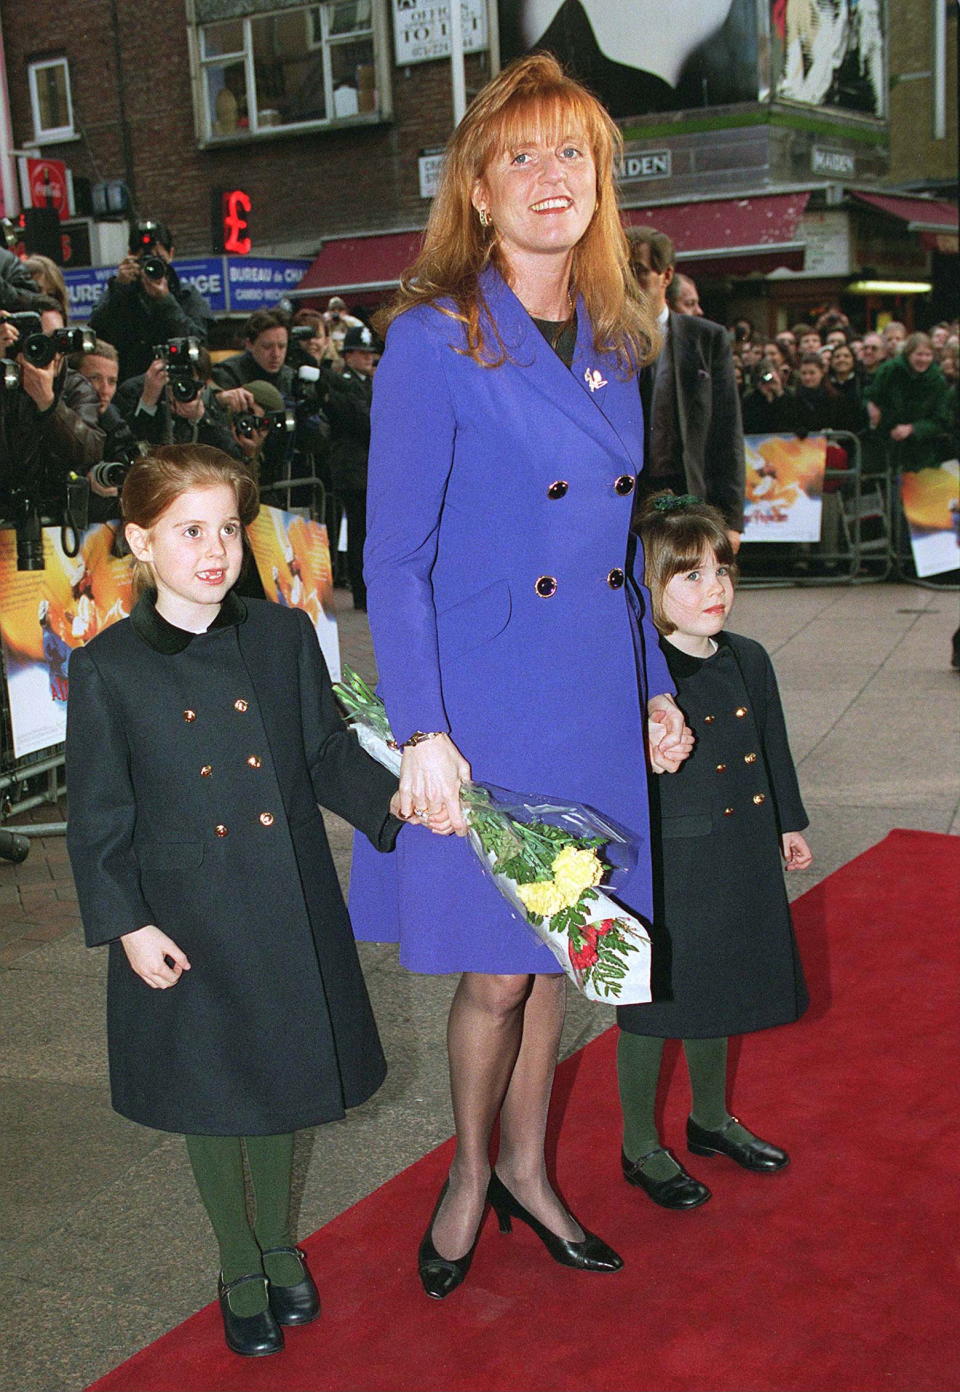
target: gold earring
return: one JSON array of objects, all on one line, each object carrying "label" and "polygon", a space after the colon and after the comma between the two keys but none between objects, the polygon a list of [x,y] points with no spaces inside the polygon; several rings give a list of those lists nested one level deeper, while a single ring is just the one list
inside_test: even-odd
[{"label": "gold earring", "polygon": [[479,220],[481,227],[486,228],[490,227],[492,223],[487,210],[486,207],[479,207],[478,212]]}]

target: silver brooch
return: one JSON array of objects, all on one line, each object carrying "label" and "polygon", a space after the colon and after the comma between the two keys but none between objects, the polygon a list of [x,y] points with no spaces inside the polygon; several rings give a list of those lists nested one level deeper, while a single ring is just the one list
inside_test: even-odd
[{"label": "silver brooch", "polygon": [[587,368],[584,374],[584,378],[588,386],[591,393],[592,393],[607,385],[607,381],[598,369]]}]

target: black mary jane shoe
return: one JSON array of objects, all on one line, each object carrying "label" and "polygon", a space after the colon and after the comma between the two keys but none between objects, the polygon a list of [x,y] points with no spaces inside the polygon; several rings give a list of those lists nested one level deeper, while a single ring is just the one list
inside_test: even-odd
[{"label": "black mary jane shoe", "polygon": [[[621,1161],[624,1178],[630,1184],[643,1189],[654,1202],[665,1208],[677,1210],[689,1210],[701,1205],[710,1199],[711,1191],[702,1183],[690,1175],[669,1151],[659,1146],[633,1162],[622,1151]],[[646,1174],[642,1168],[644,1162],[655,1154],[667,1153],[678,1166],[678,1172],[665,1179],[656,1179]]]},{"label": "black mary jane shoe", "polygon": [[268,1279],[268,1298],[271,1310],[278,1324],[286,1326],[306,1325],[320,1316],[320,1300],[317,1288],[306,1266],[305,1254],[297,1247],[278,1247],[262,1251],[263,1257],[282,1254],[296,1257],[299,1261],[304,1277],[294,1285],[279,1285]]},{"label": "black mary jane shoe", "polygon": [[579,1241],[565,1239],[552,1232],[524,1207],[506,1187],[494,1170],[489,1183],[487,1196],[497,1215],[501,1232],[511,1232],[511,1219],[516,1218],[528,1225],[544,1244],[550,1254],[558,1263],[580,1270],[602,1272],[612,1272],[621,1269],[623,1262],[619,1255],[599,1237],[585,1229],[583,1239]]},{"label": "black mary jane shoe", "polygon": [[282,1350],[284,1346],[283,1334],[269,1306],[264,1310],[250,1316],[235,1315],[229,1304],[229,1294],[243,1283],[256,1280],[267,1286],[266,1277],[261,1273],[242,1276],[228,1283],[222,1281],[222,1272],[218,1278],[218,1296],[226,1343],[229,1349],[238,1355],[250,1357],[265,1356]]},{"label": "black mary jane shoe", "polygon": [[723,1127],[711,1131],[700,1126],[690,1117],[687,1121],[687,1146],[691,1153],[703,1156],[725,1155],[744,1168],[758,1173],[771,1173],[781,1170],[789,1164],[789,1155],[783,1150],[753,1135],[745,1142],[725,1134],[731,1126],[739,1123],[737,1118],[731,1116]]},{"label": "black mary jane shoe", "polygon": [[437,1252],[432,1240],[433,1225],[447,1191],[449,1181],[445,1181],[418,1251],[418,1270],[423,1289],[428,1296],[435,1299],[444,1299],[463,1283],[470,1268],[483,1220],[482,1216],[473,1243],[465,1255],[457,1259],[446,1259]]}]

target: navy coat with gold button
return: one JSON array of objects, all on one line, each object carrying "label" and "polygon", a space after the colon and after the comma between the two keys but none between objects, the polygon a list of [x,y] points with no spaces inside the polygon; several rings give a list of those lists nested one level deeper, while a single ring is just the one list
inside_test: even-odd
[{"label": "navy coat with gold button", "polygon": [[801,799],[773,666],[762,645],[744,636],[722,631],[715,656],[701,662],[662,640],[677,687],[677,699],[696,737],[696,746],[678,773],[656,780],[655,892],[653,1002],[618,1008],[618,1024],[628,1032],[666,1038],[714,1038],[754,1031],[796,1021],[808,1000],[783,880],[780,835],[805,828],[808,820]]},{"label": "navy coat with gold button", "polygon": [[[385,1064],[317,802],[352,822],[382,851],[391,848],[400,824],[387,811],[396,780],[362,752],[338,714],[312,624],[302,612],[229,595],[214,626],[192,637],[166,623],[145,597],[129,619],[106,630],[72,659],[66,748],[70,798],[68,843],[88,945],[109,943],[108,1026],[112,1100],[117,1112],[145,1125],[188,1134],[274,1134],[335,1119],[373,1094],[384,1078]],[[175,986],[161,991],[148,986],[130,969],[119,937],[152,922],[184,949],[192,965]]]}]

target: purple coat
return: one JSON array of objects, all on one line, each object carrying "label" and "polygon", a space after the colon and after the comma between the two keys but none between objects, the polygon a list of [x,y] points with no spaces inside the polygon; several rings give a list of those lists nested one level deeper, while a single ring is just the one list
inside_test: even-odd
[{"label": "purple coat", "polygon": [[[642,843],[640,863],[620,897],[648,918],[651,904],[645,747],[646,697],[674,690],[649,614],[649,594],[625,571],[634,479],[642,464],[642,417],[636,379],[618,377],[612,355],[595,353],[584,303],[578,303],[578,337],[571,370],[557,357],[498,273],[490,269],[481,278],[482,291],[510,356],[501,367],[487,369],[457,350],[465,343],[462,325],[434,308],[411,309],[393,322],[374,382],[365,563],[370,620],[383,698],[398,740],[417,730],[447,731],[471,764],[474,778],[514,790],[590,804],[636,831]],[[359,939],[400,942],[400,962],[416,972],[555,973],[556,960],[515,917],[480,868],[467,841],[406,827],[392,857],[381,857],[356,839],[349,910]]]}]

